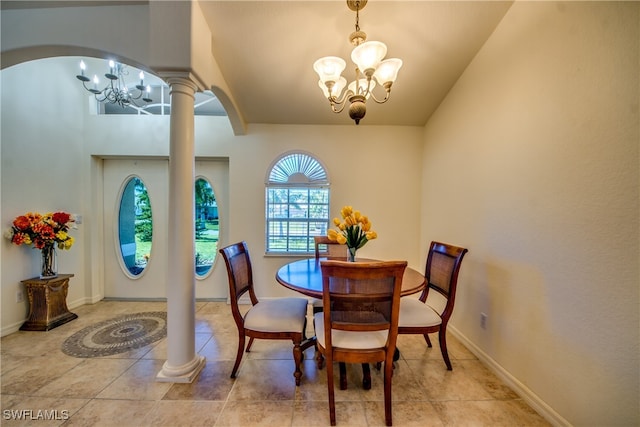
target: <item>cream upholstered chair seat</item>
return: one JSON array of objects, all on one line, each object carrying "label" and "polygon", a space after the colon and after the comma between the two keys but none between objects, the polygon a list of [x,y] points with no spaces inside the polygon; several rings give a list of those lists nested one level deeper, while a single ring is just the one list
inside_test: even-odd
[{"label": "cream upholstered chair seat", "polygon": [[260,301],[247,312],[244,318],[244,327],[255,331],[268,332],[298,332],[304,329],[305,325],[305,318],[307,307],[307,300],[303,298],[282,298],[278,299]]},{"label": "cream upholstered chair seat", "polygon": [[[346,331],[333,329],[332,332],[332,343],[333,347],[354,349],[361,350],[380,348],[386,346],[389,330],[382,330],[365,332],[359,331]],[[321,312],[314,314],[315,326],[318,331],[324,331],[324,314]],[[317,335],[317,341],[322,347],[326,347],[325,342],[325,338],[322,332]]]},{"label": "cream upholstered chair seat", "polygon": [[440,325],[442,323],[442,319],[438,313],[429,305],[415,298],[407,297],[400,299],[400,304],[399,327],[427,327]]}]

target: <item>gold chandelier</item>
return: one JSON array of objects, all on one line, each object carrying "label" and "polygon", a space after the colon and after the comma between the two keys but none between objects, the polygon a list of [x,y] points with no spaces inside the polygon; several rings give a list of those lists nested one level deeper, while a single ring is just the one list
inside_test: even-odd
[{"label": "gold chandelier", "polygon": [[[356,12],[355,31],[349,37],[351,44],[355,46],[351,54],[351,59],[356,64],[355,75],[355,80],[348,84],[345,78],[340,75],[346,67],[345,61],[339,57],[331,56],[320,58],[314,64],[314,69],[318,74],[320,79],[318,84],[329,101],[332,112],[341,113],[349,101],[349,114],[357,125],[366,113],[366,100],[371,98],[377,103],[385,103],[389,98],[392,85],[396,79],[398,71],[402,65],[402,60],[395,58],[383,60],[387,52],[387,48],[384,43],[376,41],[366,41],[366,34],[359,28],[359,11],[365,7],[367,0],[347,0],[347,7]],[[383,99],[377,99],[373,92],[377,81],[385,90],[385,95]],[[346,86],[347,90],[343,94],[341,93]]]}]

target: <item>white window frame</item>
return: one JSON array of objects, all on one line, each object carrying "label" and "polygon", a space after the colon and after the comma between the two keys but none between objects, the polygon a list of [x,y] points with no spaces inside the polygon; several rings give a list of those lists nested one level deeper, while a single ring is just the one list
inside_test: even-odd
[{"label": "white window frame", "polygon": [[[301,151],[291,151],[281,155],[272,163],[267,173],[265,188],[265,242],[266,254],[283,255],[308,255],[314,253],[313,236],[326,235],[329,226],[330,218],[330,185],[326,168],[317,157],[309,153]],[[273,196],[279,193],[284,197],[276,201]],[[292,198],[296,194],[302,199],[301,203]],[[277,216],[277,211],[284,214]],[[280,244],[275,243],[280,240]]]}]

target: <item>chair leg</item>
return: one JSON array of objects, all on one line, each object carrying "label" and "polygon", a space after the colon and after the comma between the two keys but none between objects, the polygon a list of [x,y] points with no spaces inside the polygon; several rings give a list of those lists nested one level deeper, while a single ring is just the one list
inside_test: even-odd
[{"label": "chair leg", "polygon": [[429,334],[425,334],[423,335],[428,347],[431,348],[432,346],[432,344],[428,335]]},{"label": "chair leg", "polygon": [[342,362],[339,362],[339,369],[340,381],[339,386],[340,384],[340,390],[346,390],[347,388],[347,382],[346,367],[346,363]]},{"label": "chair leg", "polygon": [[445,327],[441,327],[439,330],[439,342],[443,358],[448,370],[452,370],[452,366],[449,358],[446,341],[446,325]]},{"label": "chair leg", "polygon": [[245,337],[244,333],[239,331],[239,337],[238,348],[237,352],[236,359],[233,369],[232,368],[231,378],[236,378],[236,374],[243,356],[244,349],[245,343]]},{"label": "chair leg", "polygon": [[326,365],[327,365],[327,373],[328,395],[330,415],[330,424],[335,427],[336,423],[335,404],[334,390],[333,367],[332,361],[328,361]]},{"label": "chair leg", "polygon": [[294,340],[293,354],[295,365],[294,377],[295,377],[296,386],[300,385],[302,373],[300,368],[302,360],[302,352],[301,347],[299,341]]},{"label": "chair leg", "polygon": [[384,369],[384,395],[385,417],[385,421],[387,426],[392,426],[392,387],[393,363],[386,359]]},{"label": "chair leg", "polygon": [[320,370],[323,368],[324,362],[324,358],[322,354],[319,350],[316,350],[316,361],[318,370]]},{"label": "chair leg", "polygon": [[362,385],[364,390],[370,390],[371,388],[371,378],[370,367],[368,363],[362,363],[363,377],[363,385]]},{"label": "chair leg", "polygon": [[247,344],[246,352],[250,352],[252,345],[254,341],[254,338],[252,337],[250,337],[248,345]]}]

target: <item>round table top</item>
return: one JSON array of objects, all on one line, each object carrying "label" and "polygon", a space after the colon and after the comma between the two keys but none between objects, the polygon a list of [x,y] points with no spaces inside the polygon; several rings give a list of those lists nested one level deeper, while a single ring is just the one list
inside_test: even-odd
[{"label": "round table top", "polygon": [[[322,273],[320,265],[320,260],[325,260],[328,258],[310,258],[291,262],[281,267],[276,274],[276,279],[281,285],[307,296],[320,299],[322,298]],[[425,277],[417,271],[407,266],[404,273],[401,294],[403,296],[419,292],[424,289],[425,283]],[[370,262],[375,260],[363,259],[359,261],[366,261]]]}]

